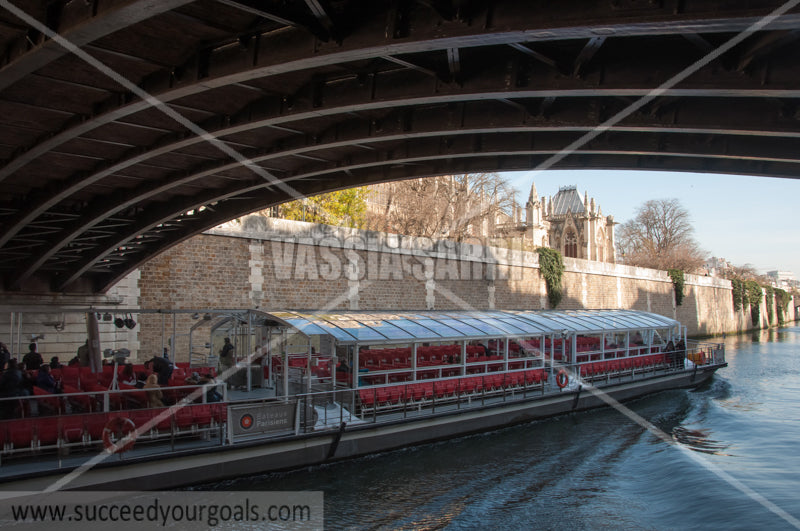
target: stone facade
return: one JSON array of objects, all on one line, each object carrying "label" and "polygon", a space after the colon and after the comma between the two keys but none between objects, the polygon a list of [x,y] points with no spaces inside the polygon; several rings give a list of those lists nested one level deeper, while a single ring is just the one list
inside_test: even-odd
[{"label": "stone facade", "polygon": [[531,240],[534,247],[548,247],[559,250],[564,257],[577,258],[594,261],[615,263],[614,221],[613,216],[603,216],[600,206],[585,193],[582,201],[576,186],[562,187],[556,195],[546,200],[538,196],[534,182],[531,188],[529,198],[526,204],[526,222],[520,228],[526,238]]}]

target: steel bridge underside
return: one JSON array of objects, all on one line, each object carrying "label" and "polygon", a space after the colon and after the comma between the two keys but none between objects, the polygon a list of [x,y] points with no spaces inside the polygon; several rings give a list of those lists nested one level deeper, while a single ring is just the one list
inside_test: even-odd
[{"label": "steel bridge underside", "polygon": [[385,2],[345,0],[162,0],[0,1],[0,291],[42,293],[101,293],[148,259],[191,236],[240,215],[303,196],[364,184],[443,174],[556,168],[677,170],[797,178],[800,174],[800,11],[792,6],[774,20],[764,18],[784,4],[770,1],[657,0],[557,1],[430,0]]}]

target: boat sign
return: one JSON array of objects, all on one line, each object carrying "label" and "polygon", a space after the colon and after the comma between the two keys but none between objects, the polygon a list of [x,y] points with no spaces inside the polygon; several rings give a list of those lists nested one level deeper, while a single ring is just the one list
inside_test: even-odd
[{"label": "boat sign", "polygon": [[286,433],[291,433],[295,432],[296,408],[296,402],[282,403],[253,404],[238,406],[230,406],[229,411],[229,423],[233,437],[245,437],[255,435]]}]

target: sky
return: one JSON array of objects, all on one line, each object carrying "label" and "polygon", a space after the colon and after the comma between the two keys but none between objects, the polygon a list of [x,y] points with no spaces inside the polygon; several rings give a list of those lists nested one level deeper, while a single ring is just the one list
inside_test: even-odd
[{"label": "sky", "polygon": [[549,197],[555,195],[561,186],[576,185],[582,197],[585,192],[602,208],[603,215],[613,215],[616,222],[622,223],[634,217],[636,209],[648,200],[677,198],[689,212],[695,228],[695,238],[708,255],[724,258],[735,267],[750,264],[761,273],[774,270],[789,271],[800,281],[800,180],[729,175],[640,171],[573,170],[550,170],[539,172],[509,172],[504,175],[517,190],[519,202],[524,205],[529,195],[531,182],[535,180],[538,195]]}]

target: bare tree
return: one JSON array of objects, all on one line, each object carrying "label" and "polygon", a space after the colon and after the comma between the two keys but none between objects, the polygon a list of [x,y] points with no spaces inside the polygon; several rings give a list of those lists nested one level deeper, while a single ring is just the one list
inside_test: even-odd
[{"label": "bare tree", "polygon": [[622,224],[617,231],[618,254],[626,264],[664,270],[672,268],[690,272],[699,268],[704,260],[705,252],[701,250],[693,235],[694,231],[689,213],[677,199],[661,199],[648,201],[638,208],[634,218]]},{"label": "bare tree", "polygon": [[509,220],[515,205],[515,191],[499,175],[491,173],[452,175],[403,181],[383,185],[380,208],[368,214],[367,227],[374,229],[411,235],[460,240],[470,235],[482,235],[493,227],[498,219]]}]

